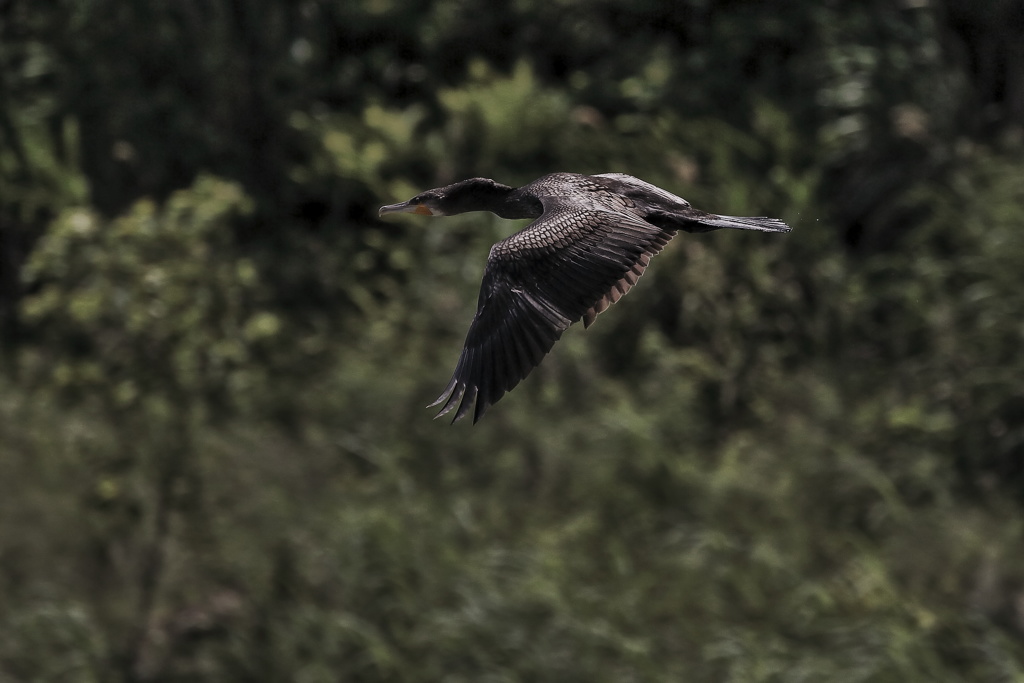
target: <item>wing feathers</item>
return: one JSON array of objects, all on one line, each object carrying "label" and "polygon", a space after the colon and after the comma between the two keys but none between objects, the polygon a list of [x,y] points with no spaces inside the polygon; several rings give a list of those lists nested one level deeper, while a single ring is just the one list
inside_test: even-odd
[{"label": "wing feathers", "polygon": [[622,297],[637,282],[653,256],[671,239],[672,233],[621,212],[579,208],[568,199],[544,197],[545,213],[531,225],[493,246],[481,286],[478,308],[451,381],[431,407],[441,406],[438,417],[456,410],[453,423],[472,412],[474,422],[533,370],[572,323],[582,319],[585,326],[592,324],[596,316]]}]

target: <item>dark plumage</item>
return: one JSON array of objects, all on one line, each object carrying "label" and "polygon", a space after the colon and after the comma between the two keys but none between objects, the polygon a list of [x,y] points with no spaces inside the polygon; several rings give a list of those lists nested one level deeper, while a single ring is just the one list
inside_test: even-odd
[{"label": "dark plumage", "polygon": [[719,216],[696,210],[685,200],[633,176],[615,173],[590,176],[555,172],[517,189],[480,177],[424,192],[403,203],[381,207],[380,214],[404,212],[438,216],[485,210],[509,219],[534,218],[530,225],[492,246],[482,281],[477,310],[451,381],[437,400],[428,407],[442,405],[438,418],[458,407],[453,423],[473,409],[474,421],[532,371],[571,324],[582,319],[585,327],[634,285],[651,260],[679,230],[696,233],[728,228],[788,233],[789,226],[775,218]]}]

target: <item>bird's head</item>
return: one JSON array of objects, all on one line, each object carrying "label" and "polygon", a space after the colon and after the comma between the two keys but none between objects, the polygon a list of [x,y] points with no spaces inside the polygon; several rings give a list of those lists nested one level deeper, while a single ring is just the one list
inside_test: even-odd
[{"label": "bird's head", "polygon": [[382,206],[379,210],[379,216],[391,213],[412,213],[431,216],[442,216],[448,213],[442,208],[441,193],[444,188],[439,188],[422,192],[405,202]]},{"label": "bird's head", "polygon": [[425,191],[404,202],[384,206],[379,209],[379,215],[404,212],[422,215],[439,216],[453,215],[473,211],[496,211],[507,197],[512,188],[485,178],[473,178],[450,185]]}]

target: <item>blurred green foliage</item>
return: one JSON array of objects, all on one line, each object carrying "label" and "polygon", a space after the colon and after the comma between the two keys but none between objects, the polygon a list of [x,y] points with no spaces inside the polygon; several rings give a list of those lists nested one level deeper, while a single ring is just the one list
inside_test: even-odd
[{"label": "blurred green foliage", "polygon": [[[787,3],[561,1],[299,2],[9,0],[0,7],[0,681],[1023,681],[1024,674],[1024,177],[1020,2]],[[447,380],[471,315],[488,246],[520,225],[487,215],[377,221],[376,207],[475,174],[517,184],[554,170],[633,173],[719,213],[781,216],[796,228],[786,237],[739,234],[681,235],[656,260],[639,287],[589,331],[571,329],[540,368],[473,428],[432,422],[422,407]]]}]

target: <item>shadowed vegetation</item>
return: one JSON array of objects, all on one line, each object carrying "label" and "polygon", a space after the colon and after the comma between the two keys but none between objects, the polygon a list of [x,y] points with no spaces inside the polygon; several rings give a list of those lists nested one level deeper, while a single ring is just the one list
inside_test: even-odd
[{"label": "shadowed vegetation", "polygon": [[[1024,89],[1021,2],[790,3],[783,9],[718,2],[392,2],[0,1],[0,681],[1019,681],[1024,679]],[[489,245],[523,224],[485,214],[378,221],[376,208],[465,177],[484,176],[515,186],[554,170],[635,174],[718,214],[779,216],[793,233],[680,235],[655,260],[636,288],[585,332],[574,325],[540,367],[473,427],[433,422],[424,408],[449,378],[471,317]]]}]

